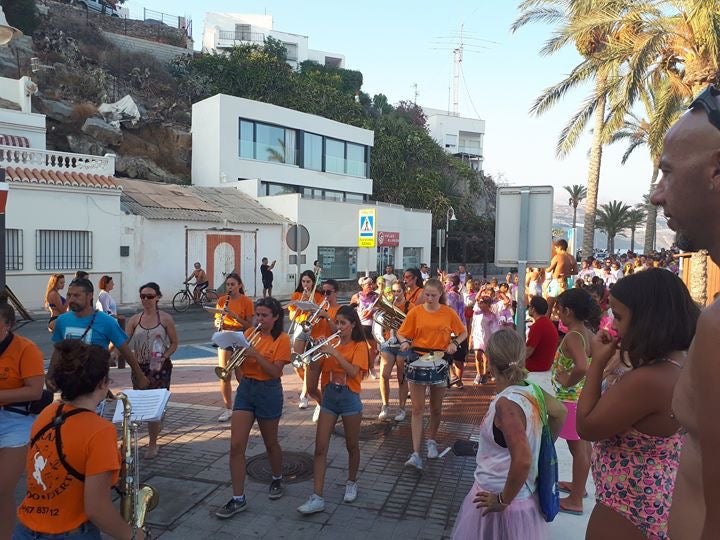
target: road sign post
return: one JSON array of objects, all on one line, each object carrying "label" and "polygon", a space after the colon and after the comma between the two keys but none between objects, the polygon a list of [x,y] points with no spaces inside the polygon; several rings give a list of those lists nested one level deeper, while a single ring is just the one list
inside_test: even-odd
[{"label": "road sign post", "polygon": [[366,275],[370,274],[370,251],[376,247],[377,228],[376,215],[376,208],[369,209],[360,209],[358,215],[358,248],[364,248],[368,249],[366,260]]},{"label": "road sign post", "polygon": [[286,244],[290,250],[296,252],[296,280],[299,280],[301,272],[302,252],[308,247],[310,238],[307,228],[302,225],[296,224],[288,228],[286,235]]}]

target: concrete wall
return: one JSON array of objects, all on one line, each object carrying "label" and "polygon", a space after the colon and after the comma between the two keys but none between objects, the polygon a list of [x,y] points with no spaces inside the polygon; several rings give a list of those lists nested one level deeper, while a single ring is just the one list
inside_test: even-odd
[{"label": "concrete wall", "polygon": [[193,54],[187,49],[162,43],[155,42],[130,36],[117,34],[108,32],[103,32],[104,36],[112,43],[119,48],[136,53],[143,53],[152,56],[161,62],[168,63],[180,55]]}]

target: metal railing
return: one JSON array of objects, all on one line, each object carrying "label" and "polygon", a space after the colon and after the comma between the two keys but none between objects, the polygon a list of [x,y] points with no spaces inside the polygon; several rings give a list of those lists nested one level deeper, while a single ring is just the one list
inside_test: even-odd
[{"label": "metal railing", "polygon": [[112,176],[115,172],[115,155],[98,156],[70,153],[28,148],[0,145],[0,167],[14,167],[33,168],[74,172]]},{"label": "metal railing", "polygon": [[236,41],[258,43],[264,43],[265,37],[265,33],[259,33],[243,31],[232,31],[220,30],[218,33],[218,40],[229,41]]}]

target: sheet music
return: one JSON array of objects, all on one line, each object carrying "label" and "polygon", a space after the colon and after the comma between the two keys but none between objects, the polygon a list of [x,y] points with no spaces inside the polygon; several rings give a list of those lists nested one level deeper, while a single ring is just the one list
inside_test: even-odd
[{"label": "sheet music", "polygon": [[[131,415],[131,420],[138,422],[145,421],[160,421],[163,415],[171,393],[166,389],[139,390],[125,389],[121,391],[128,396],[132,408]],[[118,400],[113,419],[113,423],[121,423],[123,420],[123,409],[122,402]]]},{"label": "sheet music", "polygon": [[211,339],[214,344],[221,348],[226,348],[230,347],[237,348],[242,348],[249,347],[249,343],[243,333],[238,331],[225,331],[223,332],[215,332]]}]

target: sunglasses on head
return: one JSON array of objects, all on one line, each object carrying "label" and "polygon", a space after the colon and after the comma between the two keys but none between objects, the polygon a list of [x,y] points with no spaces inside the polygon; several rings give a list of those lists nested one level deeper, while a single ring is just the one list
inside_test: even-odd
[{"label": "sunglasses on head", "polygon": [[328,296],[334,293],[336,291],[332,290],[324,289],[322,292],[323,295]]},{"label": "sunglasses on head", "polygon": [[143,300],[147,300],[154,299],[158,296],[157,295],[149,294],[140,294],[140,299]]},{"label": "sunglasses on head", "polygon": [[720,96],[720,89],[710,84],[706,89],[701,92],[692,102],[688,108],[693,109],[698,106],[701,106],[707,114],[709,122],[720,131],[720,107],[718,104],[717,97]]}]

